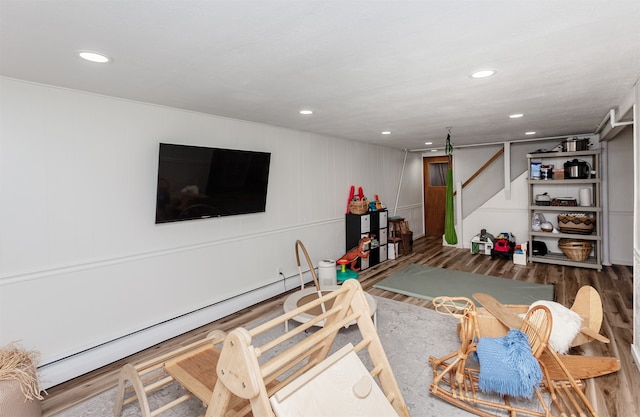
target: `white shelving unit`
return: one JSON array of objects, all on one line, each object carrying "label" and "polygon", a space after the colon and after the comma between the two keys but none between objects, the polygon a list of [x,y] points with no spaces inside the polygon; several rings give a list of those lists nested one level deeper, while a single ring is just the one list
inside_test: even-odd
[{"label": "white shelving unit", "polygon": [[[598,269],[602,270],[602,238],[601,177],[600,150],[586,150],[573,152],[555,152],[528,154],[529,177],[528,181],[529,195],[528,211],[529,215],[529,261],[554,264]],[[557,214],[574,213],[581,213],[596,219],[593,234],[561,233],[538,231],[533,231],[531,226],[535,213],[542,213],[546,220],[552,223],[557,230],[558,226]],[[572,178],[556,179],[556,175],[550,179],[531,179],[531,173],[532,162],[540,162],[546,165],[553,164],[555,169],[563,169],[565,163],[575,159],[586,162],[590,165],[592,174],[587,178]],[[558,241],[564,238],[591,241],[593,246],[592,252],[586,261],[578,261],[569,259],[558,247]],[[579,194],[581,188],[589,188],[591,192],[591,206],[554,206],[536,205],[535,199],[536,195],[546,193],[552,198],[575,198],[579,204]],[[543,256],[533,254],[532,245],[533,240],[543,242],[547,245],[548,253]]]}]

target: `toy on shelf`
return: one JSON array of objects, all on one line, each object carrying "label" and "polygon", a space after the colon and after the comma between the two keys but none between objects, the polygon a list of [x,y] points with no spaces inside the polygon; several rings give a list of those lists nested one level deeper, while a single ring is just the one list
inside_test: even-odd
[{"label": "toy on shelf", "polygon": [[356,214],[360,215],[369,212],[369,202],[364,193],[362,187],[358,187],[358,194],[354,194],[355,190],[355,186],[351,186],[350,195],[348,204],[347,213]]},{"label": "toy on shelf", "polygon": [[369,202],[369,210],[372,211],[381,211],[386,209],[386,206],[380,201],[379,197],[376,193],[375,196],[374,194],[375,200]]},{"label": "toy on shelf", "polygon": [[349,214],[350,212],[350,204],[353,199],[354,199],[355,193],[355,187],[352,185],[350,188],[350,193],[348,199],[346,213]]}]

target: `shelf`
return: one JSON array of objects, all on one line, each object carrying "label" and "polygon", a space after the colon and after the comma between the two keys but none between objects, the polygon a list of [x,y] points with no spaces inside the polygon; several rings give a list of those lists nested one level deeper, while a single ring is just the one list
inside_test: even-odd
[{"label": "shelf", "polygon": [[584,240],[600,241],[601,237],[593,234],[587,235],[580,234],[562,233],[543,232],[543,231],[538,232],[530,231],[530,236],[534,236],[558,239],[561,238],[577,239]]},{"label": "shelf", "polygon": [[591,156],[600,154],[600,149],[595,149],[591,150],[568,152],[553,152],[537,153],[527,154],[527,158],[532,159],[562,158],[566,158],[580,156]]},{"label": "shelf", "polygon": [[564,254],[558,253],[549,253],[544,256],[536,256],[532,255],[528,258],[531,262],[535,262],[553,264],[579,267],[592,268],[600,270],[603,268],[598,262],[595,257],[591,256],[587,260],[583,262],[570,260]]},{"label": "shelf", "polygon": [[[600,206],[601,188],[602,183],[600,177],[593,178],[533,179],[527,179],[528,193],[528,206],[529,228],[536,213],[544,213],[546,217],[553,217],[557,214],[572,213],[586,213],[595,220],[595,227],[593,233],[589,234],[570,233],[536,232],[529,229],[528,236],[529,241],[543,241],[548,245],[551,252],[544,256],[538,256],[530,255],[528,261],[588,268],[601,269],[602,234],[602,210]],[[562,167],[564,161],[570,161],[574,159],[584,160],[597,175],[601,175],[600,150],[586,150],[574,152],[552,152],[528,154],[528,166],[532,168],[532,162],[552,163]],[[592,198],[593,206],[570,206],[536,205],[535,200],[537,194],[542,192],[564,194],[566,198],[577,196],[581,187],[590,189]],[[559,239],[571,239],[591,242],[593,247],[593,255],[583,262],[571,260],[564,255],[557,246]],[[557,222],[553,219],[548,219],[555,226]]]},{"label": "shelf", "polygon": [[529,210],[552,212],[550,211],[557,212],[600,212],[603,210],[599,207],[587,206],[549,206],[537,205],[529,206]]},{"label": "shelf", "polygon": [[589,184],[598,184],[602,181],[598,178],[587,178],[583,179],[548,179],[544,180],[530,179],[526,179],[530,185],[566,185]]},{"label": "shelf", "polygon": [[388,244],[390,240],[388,236],[388,219],[386,210],[381,210],[358,214],[347,213],[345,223],[345,251],[348,252],[359,245],[360,239],[365,236],[373,239],[366,250],[369,254],[367,258],[360,257],[357,261],[357,267],[363,270],[374,266],[380,263],[388,260]]}]

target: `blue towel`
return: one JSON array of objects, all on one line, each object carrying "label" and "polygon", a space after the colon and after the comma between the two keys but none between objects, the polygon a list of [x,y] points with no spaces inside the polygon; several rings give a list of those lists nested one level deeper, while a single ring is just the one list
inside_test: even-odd
[{"label": "blue towel", "polygon": [[481,390],[495,392],[504,395],[529,398],[533,396],[534,388],[538,386],[542,378],[542,372],[538,361],[532,354],[527,337],[521,330],[511,329],[505,337],[495,338],[482,337],[477,345],[477,355],[480,363],[479,386]]}]

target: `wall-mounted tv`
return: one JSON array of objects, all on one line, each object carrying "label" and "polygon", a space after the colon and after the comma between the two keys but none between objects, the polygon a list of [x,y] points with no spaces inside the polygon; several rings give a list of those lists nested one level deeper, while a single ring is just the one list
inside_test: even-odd
[{"label": "wall-mounted tv", "polygon": [[263,152],[160,143],[159,154],[157,188],[156,223],[160,223],[263,212],[265,211],[271,153]]}]

